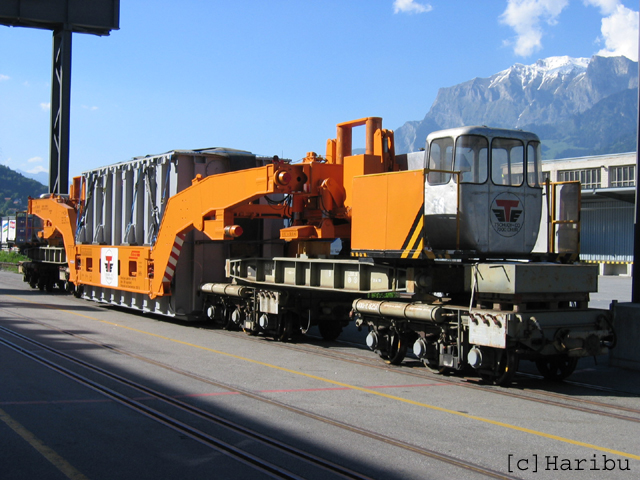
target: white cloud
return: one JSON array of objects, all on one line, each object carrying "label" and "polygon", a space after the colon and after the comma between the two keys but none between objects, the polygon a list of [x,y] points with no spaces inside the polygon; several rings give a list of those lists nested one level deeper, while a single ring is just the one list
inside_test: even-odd
[{"label": "white cloud", "polygon": [[[508,0],[507,8],[500,17],[500,22],[512,27],[516,34],[514,46],[514,52],[520,56],[528,56],[542,48],[542,38],[543,34],[542,23],[550,25],[556,25],[558,17],[562,11],[568,4],[568,0]],[[512,42],[506,42],[511,46]]]},{"label": "white cloud", "polygon": [[613,13],[617,8],[620,4],[620,0],[583,0],[584,5],[589,5],[600,8],[602,15],[609,15]]},{"label": "white cloud", "polygon": [[[505,41],[507,45],[512,46],[517,55],[526,57],[534,53],[542,48],[543,24],[553,25],[557,24],[559,15],[567,6],[570,0],[508,0],[506,9],[500,17],[501,23],[508,25],[515,31],[516,35],[513,41]],[[635,61],[638,61],[638,28],[639,16],[638,12],[628,9],[618,0],[582,0],[583,5],[597,7],[602,15],[601,34],[599,40],[606,47],[596,53],[603,56],[614,56],[623,55]]]},{"label": "white cloud", "polygon": [[28,163],[34,163],[41,162],[44,160],[40,157],[36,157],[38,156],[34,157],[33,157],[27,160]]},{"label": "white cloud", "polygon": [[51,106],[51,104],[49,103],[40,103],[40,106],[43,111],[47,111],[50,110]]},{"label": "white cloud", "polygon": [[428,4],[424,5],[425,4],[416,3],[415,0],[394,0],[393,6],[394,8],[394,13],[411,13],[409,14],[418,13],[423,13],[428,12],[432,10],[432,6]]},{"label": "white cloud", "polygon": [[601,40],[604,44],[605,48],[596,53],[599,55],[604,56],[618,56],[622,55],[638,62],[638,35],[639,13],[629,9],[624,6],[617,1],[611,0],[585,0],[590,4],[599,7],[603,15],[607,15],[602,19],[601,26]]},{"label": "white cloud", "polygon": [[0,74],[0,81],[5,81],[10,79],[10,77],[6,75],[2,74]]},{"label": "white cloud", "polygon": [[48,169],[40,165],[30,170],[26,170],[27,173],[36,174],[43,172],[48,172]]},{"label": "white cloud", "polygon": [[82,105],[82,108],[85,109],[92,111],[94,111],[98,110],[98,107],[96,106],[90,106]]}]

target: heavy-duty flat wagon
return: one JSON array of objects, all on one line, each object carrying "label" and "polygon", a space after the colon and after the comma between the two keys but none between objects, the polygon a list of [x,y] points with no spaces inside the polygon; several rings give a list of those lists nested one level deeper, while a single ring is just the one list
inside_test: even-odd
[{"label": "heavy-duty flat wagon", "polygon": [[[588,309],[589,294],[597,290],[597,267],[576,264],[579,252],[580,187],[575,183],[550,184],[542,181],[539,138],[534,134],[515,130],[467,127],[431,133],[427,139],[425,151],[395,156],[392,131],[383,129],[381,118],[369,117],[337,125],[337,137],[328,141],[324,158],[311,151],[298,163],[223,148],[167,152],[89,171],[74,179],[68,196],[52,195],[30,200],[29,213],[43,219],[41,238],[47,245],[31,250],[32,261],[22,265],[26,281],[42,288],[62,287],[87,299],[185,319],[205,319],[223,326],[287,340],[317,324],[324,338],[335,339],[350,320],[370,331],[366,343],[389,363],[401,363],[409,348],[428,368],[440,372],[474,368],[485,380],[505,385],[511,381],[521,359],[533,360],[546,378],[564,378],[574,370],[578,357],[605,354],[615,343],[611,311]],[[365,129],[365,154],[352,154],[353,128]]]}]

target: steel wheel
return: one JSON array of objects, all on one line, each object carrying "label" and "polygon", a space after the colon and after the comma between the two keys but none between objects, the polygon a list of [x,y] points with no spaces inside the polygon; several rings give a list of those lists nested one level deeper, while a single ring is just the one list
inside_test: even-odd
[{"label": "steel wheel", "polygon": [[230,312],[228,315],[226,312],[223,315],[223,319],[221,325],[221,327],[225,330],[230,330],[228,331],[237,330],[237,326],[236,326],[231,318]]},{"label": "steel wheel", "polygon": [[381,358],[385,360],[386,363],[393,365],[398,365],[402,362],[406,355],[407,349],[407,343],[400,334],[396,333],[385,335],[387,349],[384,351],[381,350],[379,354]]},{"label": "steel wheel", "polygon": [[336,340],[342,332],[342,327],[340,322],[332,321],[321,321],[318,325],[318,329],[320,334],[324,340],[329,341]]},{"label": "steel wheel", "polygon": [[512,350],[506,350],[503,355],[499,363],[497,376],[494,380],[495,384],[501,386],[508,386],[512,381],[519,367],[519,356]]},{"label": "steel wheel", "polygon": [[579,357],[558,356],[560,357],[547,357],[534,361],[539,372],[543,375],[545,379],[552,381],[560,381],[566,378],[572,374],[576,367],[578,362]]},{"label": "steel wheel", "polygon": [[479,371],[478,373],[484,382],[501,386],[506,387],[510,385],[518,369],[519,363],[519,356],[512,350],[504,350],[501,356],[496,369],[492,372],[484,371]]}]

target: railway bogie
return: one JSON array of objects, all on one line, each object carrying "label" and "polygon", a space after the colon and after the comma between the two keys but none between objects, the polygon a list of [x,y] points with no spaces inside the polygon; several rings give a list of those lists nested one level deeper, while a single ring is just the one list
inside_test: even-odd
[{"label": "railway bogie", "polygon": [[204,284],[199,289],[204,298],[204,317],[226,329],[241,329],[250,334],[262,334],[280,341],[291,340],[306,332],[312,327],[317,326],[320,334],[325,340],[334,340],[340,335],[342,328],[348,324],[351,296],[347,296],[341,301],[339,295],[316,292],[312,294],[302,291],[259,288],[234,284]]},{"label": "railway bogie", "polygon": [[[432,303],[418,302],[414,303],[391,300],[355,300],[353,309],[357,324],[367,325],[370,330],[367,342],[369,347],[390,363],[400,363],[404,348],[413,339],[413,354],[430,369],[437,372],[458,371],[471,368],[487,381],[505,385],[511,382],[520,360],[532,360],[546,378],[561,379],[571,374],[579,357],[603,355],[616,343],[610,312],[586,308],[579,300],[589,293],[576,290],[576,283],[590,289],[588,278],[572,282],[567,277],[577,274],[589,277],[589,271],[561,267],[561,271],[555,271],[556,280],[567,285],[554,284],[555,292],[537,293],[534,302],[524,293],[531,285],[525,281],[515,286],[510,282],[502,283],[504,279],[500,274],[491,282],[488,275],[481,281],[474,280],[473,295],[468,296],[468,305],[455,304],[443,297]],[[543,265],[516,264],[512,271],[513,264],[492,263],[491,268],[511,273],[511,280],[528,275],[527,269],[533,269],[538,275]],[[490,293],[501,301],[486,309],[481,300],[488,298]],[[557,269],[557,265],[546,265],[552,270]]]}]

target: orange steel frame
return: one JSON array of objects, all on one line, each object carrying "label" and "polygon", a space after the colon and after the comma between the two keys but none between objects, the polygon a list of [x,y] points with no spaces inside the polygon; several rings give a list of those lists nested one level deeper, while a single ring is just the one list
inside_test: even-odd
[{"label": "orange steel frame", "polygon": [[[84,205],[87,193],[80,177],[74,178],[68,198],[54,195],[41,199],[29,199],[29,211],[45,221],[42,236],[52,242],[57,238],[63,241],[69,267],[69,281],[77,285],[107,286],[101,284],[100,252],[106,248],[118,249],[118,290],[149,294],[151,298],[171,294],[170,285],[163,279],[177,236],[196,228],[213,240],[231,240],[242,233],[235,223],[236,218],[286,217],[292,219],[291,227],[281,229],[280,238],[289,241],[311,241],[319,239],[350,238],[354,177],[396,171],[393,132],[382,129],[382,119],[376,116],[337,124],[337,139],[328,140],[325,159],[310,151],[302,163],[292,164],[277,161],[267,166],[193,179],[192,185],[173,196],[167,202],[155,244],[151,246],[107,245],[75,244],[75,229],[78,209]],[[352,128],[366,125],[366,152],[362,155],[352,155]],[[256,201],[266,195],[290,195],[290,203],[283,201],[276,206],[260,204]]]}]

